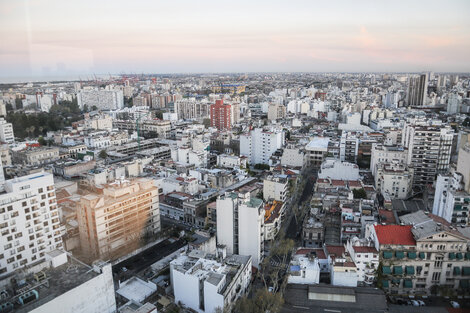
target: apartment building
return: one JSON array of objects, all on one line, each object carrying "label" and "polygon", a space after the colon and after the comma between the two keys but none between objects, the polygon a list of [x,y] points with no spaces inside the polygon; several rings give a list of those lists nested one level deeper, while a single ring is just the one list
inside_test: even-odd
[{"label": "apartment building", "polygon": [[402,139],[402,145],[408,147],[407,164],[413,166],[414,170],[414,185],[423,187],[434,183],[435,178],[438,173],[445,173],[449,168],[454,132],[449,126],[426,126],[410,123],[406,123],[403,131],[404,135]]},{"label": "apartment building", "polygon": [[175,102],[174,107],[174,111],[177,115],[178,120],[193,119],[207,118],[210,114],[210,105],[205,102],[198,101],[194,98],[188,98],[186,99],[182,99]]},{"label": "apartment building", "polygon": [[328,153],[329,139],[328,137],[315,137],[306,145],[305,150],[305,158],[306,156],[305,162],[307,166],[312,166],[316,168],[319,168],[326,157]]},{"label": "apartment building", "polygon": [[211,127],[215,127],[219,130],[230,130],[232,126],[232,109],[231,105],[223,103],[223,99],[219,100],[216,100],[216,103],[210,106],[210,113]]},{"label": "apartment building", "polygon": [[457,172],[447,175],[438,175],[435,185],[435,191],[433,209],[432,213],[443,218],[448,222],[461,225],[468,225],[469,223],[470,194],[464,190],[464,186],[463,175]]},{"label": "apartment building", "polygon": [[4,191],[0,196],[0,277],[8,274],[20,268],[44,261],[46,253],[56,249],[62,248],[62,233],[63,229],[60,225],[53,176],[49,173],[41,172],[5,181],[4,186]]},{"label": "apartment building", "polygon": [[426,295],[452,290],[457,293],[461,293],[468,289],[470,272],[470,255],[467,248],[468,239],[443,219],[433,214],[428,214],[423,211],[413,213],[402,216],[400,220],[404,225],[370,225],[366,231],[366,238],[373,240],[375,247],[380,253],[379,257],[381,265],[378,284],[385,292],[393,294],[420,295]]},{"label": "apartment building", "polygon": [[470,193],[470,161],[469,163],[470,157],[470,143],[467,143],[461,147],[458,153],[457,168],[457,172],[458,172],[463,175],[464,190],[468,193]]},{"label": "apartment building", "polygon": [[199,250],[193,250],[186,254],[181,255],[170,263],[170,276],[176,303],[182,303],[185,307],[200,313],[206,312],[209,313],[217,312],[217,310],[229,312],[237,300],[241,297],[245,296],[249,288],[252,271],[252,261],[250,256],[234,255],[217,259]]},{"label": "apartment building", "polygon": [[240,135],[240,155],[248,158],[250,164],[254,165],[257,164],[269,164],[269,160],[274,152],[282,147],[284,143],[284,132],[281,130],[274,130],[270,131],[264,130],[260,128],[256,128],[247,134]]},{"label": "apartment building", "polygon": [[77,214],[82,252],[90,259],[115,259],[138,248],[144,236],[160,232],[160,215],[158,201],[158,189],[150,179],[139,178],[131,181],[118,180],[101,188],[95,187],[93,191],[81,197],[79,208]]},{"label": "apartment building", "polygon": [[301,149],[294,147],[288,147],[284,149],[283,148],[283,153],[281,159],[281,165],[296,168],[301,168],[304,166],[305,158],[305,152]]},{"label": "apartment building", "polygon": [[123,90],[81,90],[77,95],[77,101],[80,108],[82,109],[86,106],[91,110],[94,106],[99,110],[111,110],[122,109],[124,106]]},{"label": "apartment building", "polygon": [[363,284],[367,286],[371,286],[375,281],[377,270],[379,266],[379,253],[370,240],[364,239],[359,239],[356,237],[348,241],[346,245],[346,250],[349,254],[356,267],[358,276],[358,282]]},{"label": "apartment building", "polygon": [[30,147],[25,149],[16,151],[12,151],[12,160],[14,164],[20,164],[28,166],[33,166],[42,165],[53,162],[59,159],[59,148],[55,147],[42,147],[38,148],[34,147]]},{"label": "apartment building", "polygon": [[414,169],[405,164],[394,161],[390,163],[379,163],[376,168],[375,182],[376,190],[381,192],[382,195],[387,194],[390,199],[406,199],[412,194],[412,186],[414,174]]},{"label": "apartment building", "polygon": [[288,187],[288,179],[286,175],[270,175],[263,180],[263,197],[265,201],[272,200],[280,201],[285,202],[287,197]]},{"label": "apartment building", "polygon": [[286,108],[284,105],[276,104],[272,104],[268,106],[268,112],[267,116],[270,121],[275,120],[282,119],[286,117]]},{"label": "apartment building", "polygon": [[407,149],[400,146],[389,146],[376,143],[372,145],[371,152],[370,170],[375,178],[378,166],[382,163],[389,163],[394,162],[406,164],[407,160]]},{"label": "apartment building", "polygon": [[4,118],[0,118],[0,141],[4,143],[12,143],[14,142],[14,138],[13,127],[12,123],[8,123]]},{"label": "apartment building", "polygon": [[113,120],[111,116],[103,114],[97,115],[96,115],[92,117],[87,113],[86,115],[85,113],[84,125],[85,129],[104,130],[111,131],[113,128]]},{"label": "apartment building", "polygon": [[217,243],[220,245],[225,245],[227,249],[227,253],[232,254],[248,255],[252,257],[253,266],[258,267],[262,260],[264,248],[264,223],[265,211],[262,200],[257,198],[251,198],[249,193],[243,194],[238,194],[232,192],[219,196],[216,203],[217,217]]}]

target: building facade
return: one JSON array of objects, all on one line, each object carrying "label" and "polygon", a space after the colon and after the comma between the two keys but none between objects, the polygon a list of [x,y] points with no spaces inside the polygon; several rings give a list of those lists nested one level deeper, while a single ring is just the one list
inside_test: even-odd
[{"label": "building facade", "polygon": [[96,188],[93,192],[81,197],[79,209],[77,213],[80,235],[80,242],[83,253],[91,259],[102,258],[117,258],[140,247],[142,238],[148,234],[155,234],[160,231],[160,215],[158,201],[158,188],[154,186],[153,180],[140,178],[130,181],[117,181],[100,189]]},{"label": "building facade", "polygon": [[60,224],[55,192],[53,174],[41,172],[5,181],[4,186],[5,192],[0,195],[0,236],[2,244],[0,246],[0,277],[18,269],[43,261],[47,252],[62,248],[62,235],[63,229]]}]

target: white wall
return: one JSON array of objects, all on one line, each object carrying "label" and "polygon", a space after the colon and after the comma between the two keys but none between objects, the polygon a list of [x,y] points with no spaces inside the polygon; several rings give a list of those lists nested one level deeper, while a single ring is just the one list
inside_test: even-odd
[{"label": "white wall", "polygon": [[[254,267],[258,267],[261,259],[261,243],[264,239],[261,235],[264,222],[264,208],[260,214],[257,208],[250,207],[244,204],[239,204],[239,255],[250,255],[252,258],[252,263]],[[219,216],[219,212],[217,212],[217,216]]]},{"label": "white wall", "polygon": [[112,313],[116,312],[116,308],[114,288],[111,265],[107,265],[102,268],[102,274],[53,299],[45,304],[29,312],[32,313],[62,313],[66,312],[81,313]]},{"label": "white wall", "polygon": [[217,199],[216,203],[217,211],[217,243],[219,244],[226,245],[228,255],[229,254],[233,254],[234,236],[234,211],[237,199],[233,199],[229,197],[224,198],[226,199]]}]

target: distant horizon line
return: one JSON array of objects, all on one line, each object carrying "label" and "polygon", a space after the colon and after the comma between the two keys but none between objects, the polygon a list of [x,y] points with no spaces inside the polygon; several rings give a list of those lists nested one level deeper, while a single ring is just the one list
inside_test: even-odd
[{"label": "distant horizon line", "polygon": [[118,76],[128,76],[132,77],[147,76],[185,75],[211,75],[230,74],[234,75],[261,74],[423,74],[427,73],[442,74],[461,74],[470,75],[470,72],[419,71],[348,71],[277,71],[255,71],[251,72],[247,71],[241,72],[177,72],[155,73],[150,72],[144,73],[139,73],[133,72],[127,73],[123,72],[119,73],[90,73],[86,74],[40,75],[14,76],[8,76],[0,77],[0,84],[7,84],[40,82],[87,81],[94,81],[96,80],[94,76],[99,76],[99,78]]}]

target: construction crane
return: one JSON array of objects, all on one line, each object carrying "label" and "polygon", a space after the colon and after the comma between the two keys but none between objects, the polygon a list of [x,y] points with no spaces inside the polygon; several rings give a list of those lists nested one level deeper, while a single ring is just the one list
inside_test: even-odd
[{"label": "construction crane", "polygon": [[140,141],[140,122],[142,118],[147,116],[152,112],[148,112],[140,115],[139,116],[136,120],[136,130],[137,134],[138,150],[139,151],[141,150]]}]

